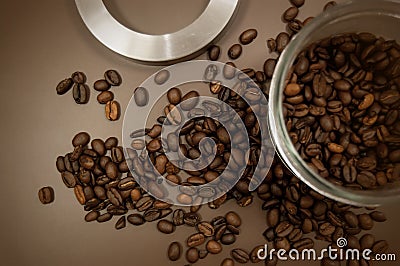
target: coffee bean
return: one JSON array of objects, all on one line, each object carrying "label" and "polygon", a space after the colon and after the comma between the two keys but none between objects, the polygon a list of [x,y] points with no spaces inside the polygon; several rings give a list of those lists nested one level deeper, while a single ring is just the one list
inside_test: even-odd
[{"label": "coffee bean", "polygon": [[112,216],[112,215],[108,213],[105,213],[97,217],[97,222],[101,223],[106,222],[110,220],[111,220]]},{"label": "coffee bean", "polygon": [[111,86],[110,83],[108,83],[105,79],[101,79],[94,82],[93,86],[96,91],[100,91],[102,92],[107,91],[109,90]]},{"label": "coffee bean", "polygon": [[201,216],[197,213],[184,213],[184,223],[189,226],[194,226],[201,220]]},{"label": "coffee bean", "polygon": [[47,187],[43,187],[39,190],[38,195],[39,199],[42,204],[48,204],[53,202],[55,197],[54,189],[52,187],[48,186]]},{"label": "coffee bean", "polygon": [[122,81],[122,79],[119,73],[115,70],[108,70],[104,73],[104,77],[107,82],[112,86],[117,86],[121,85]]},{"label": "coffee bean", "polygon": [[229,245],[233,244],[236,240],[236,238],[235,234],[231,233],[226,233],[225,235],[224,233],[220,239],[220,242],[225,245]]},{"label": "coffee bean", "polygon": [[91,211],[89,212],[85,215],[84,221],[85,220],[87,222],[89,222],[97,220],[97,219],[100,215],[100,212],[98,211]]},{"label": "coffee bean", "polygon": [[245,251],[245,250],[238,248],[231,250],[231,255],[233,259],[239,263],[240,263],[244,264],[248,262],[250,258],[248,252]]},{"label": "coffee bean", "polygon": [[86,78],[87,80],[86,76],[83,72],[77,71],[75,72],[71,75],[71,77],[74,83],[81,84],[87,83],[86,82]]},{"label": "coffee bean", "polygon": [[227,79],[231,79],[235,77],[236,73],[236,67],[234,63],[232,62],[228,62],[224,65],[223,70],[223,76]]},{"label": "coffee bean", "polygon": [[118,144],[118,139],[115,137],[109,137],[109,139],[108,137],[104,143],[105,147],[107,150],[111,150],[112,148],[117,146]]},{"label": "coffee bean", "polygon": [[193,247],[198,246],[204,243],[205,242],[205,238],[204,234],[200,233],[196,233],[188,237],[187,241],[187,245],[190,247]]},{"label": "coffee bean", "polygon": [[360,248],[363,250],[367,249],[371,249],[373,246],[375,242],[375,237],[373,235],[369,234],[364,234],[360,239]]},{"label": "coffee bean", "polygon": [[366,214],[361,214],[359,215],[358,216],[358,221],[360,228],[364,229],[365,230],[371,230],[373,227],[374,223],[370,215]]},{"label": "coffee bean", "polygon": [[119,230],[126,227],[126,220],[125,216],[121,216],[123,217],[120,217],[117,221],[115,225],[115,229],[118,230]]},{"label": "coffee bean", "polygon": [[216,45],[213,45],[209,47],[208,52],[208,56],[209,60],[213,61],[217,61],[220,55],[220,47]]},{"label": "coffee bean", "polygon": [[221,263],[220,266],[234,266],[234,262],[233,260],[229,258],[225,258]]},{"label": "coffee bean", "polygon": [[238,58],[239,58],[242,53],[242,46],[239,44],[235,44],[231,46],[228,51],[228,55],[230,59],[234,60]]},{"label": "coffee bean", "polygon": [[157,73],[154,77],[154,82],[159,85],[161,85],[165,83],[169,78],[170,77],[170,73],[169,71],[164,69],[165,70],[162,70],[158,72]]},{"label": "coffee bean", "polygon": [[257,36],[258,34],[256,29],[249,29],[243,32],[242,32],[239,38],[241,44],[244,45],[250,44]]},{"label": "coffee bean", "polygon": [[276,50],[278,53],[282,53],[284,49],[285,49],[288,44],[290,40],[290,36],[285,32],[280,32],[276,38],[276,43],[277,45]]},{"label": "coffee bean", "polygon": [[56,91],[58,95],[62,95],[68,92],[72,87],[74,82],[73,82],[72,78],[67,78],[61,81],[60,81],[56,87]]},{"label": "coffee bean", "polygon": [[108,102],[112,101],[114,98],[114,94],[110,91],[104,91],[100,93],[97,97],[97,101],[101,104],[106,104]]},{"label": "coffee bean", "polygon": [[186,260],[190,263],[194,263],[198,261],[199,259],[199,252],[197,248],[193,247],[189,248],[186,252]]},{"label": "coffee bean", "polygon": [[199,98],[199,93],[196,91],[190,91],[182,97],[182,101],[180,105],[180,108],[183,110],[187,111],[192,109],[198,104]]},{"label": "coffee bean", "polygon": [[127,221],[132,224],[137,226],[141,225],[145,223],[145,221],[142,215],[138,214],[131,214],[127,216]]},{"label": "coffee bean", "polygon": [[306,0],[290,0],[290,3],[295,6],[298,7],[300,7],[304,5],[305,1]]},{"label": "coffee bean", "polygon": [[383,222],[387,220],[385,214],[382,212],[378,211],[374,211],[369,214],[372,219],[377,222]]},{"label": "coffee bean", "polygon": [[182,98],[182,94],[180,89],[178,88],[170,88],[172,89],[168,90],[167,95],[168,100],[171,104],[176,105],[180,103]]},{"label": "coffee bean", "polygon": [[182,249],[182,245],[178,242],[173,242],[169,245],[167,255],[168,253],[168,257],[171,261],[175,261],[177,260],[181,257]]},{"label": "coffee bean", "polygon": [[297,16],[299,12],[298,8],[295,6],[293,6],[291,7],[286,10],[285,11],[282,16],[283,20],[287,22],[289,22],[295,19]]},{"label": "coffee bean", "polygon": [[209,240],[206,245],[206,247],[207,251],[211,253],[212,254],[217,254],[221,252],[222,251],[222,247],[220,243],[214,240]]},{"label": "coffee bean", "polygon": [[289,235],[294,229],[294,226],[290,223],[287,221],[283,221],[276,226],[275,231],[276,235],[279,237],[285,237]]},{"label": "coffee bean", "polygon": [[213,226],[208,222],[207,222],[204,221],[197,224],[196,225],[196,229],[201,233],[205,235],[203,236],[209,237],[214,235],[215,231]]},{"label": "coffee bean", "polygon": [[263,69],[265,74],[268,79],[272,78],[275,68],[277,61],[276,59],[267,59],[264,64]]},{"label": "coffee bean", "polygon": [[85,84],[80,84],[76,83],[73,87],[73,97],[74,99],[77,104],[84,104],[88,103],[90,95],[90,91],[88,86]]},{"label": "coffee bean", "polygon": [[174,232],[175,230],[175,225],[171,222],[167,220],[161,220],[157,223],[157,227],[159,231],[166,234],[170,234]]},{"label": "coffee bean", "polygon": [[79,132],[81,133],[76,134],[73,139],[72,141],[72,145],[75,147],[80,146],[85,146],[89,143],[90,139],[90,137],[88,133],[84,132]]}]

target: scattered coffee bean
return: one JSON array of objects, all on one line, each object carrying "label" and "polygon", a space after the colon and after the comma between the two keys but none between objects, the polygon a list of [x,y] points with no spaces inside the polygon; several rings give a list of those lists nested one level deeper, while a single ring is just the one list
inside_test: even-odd
[{"label": "scattered coffee bean", "polygon": [[120,111],[120,106],[118,102],[114,100],[107,102],[105,108],[105,114],[107,119],[111,121],[115,121],[119,119],[121,110]]},{"label": "scattered coffee bean", "polygon": [[159,231],[166,234],[170,234],[174,232],[175,230],[175,225],[171,222],[167,220],[161,220],[157,223],[157,227]]},{"label": "scattered coffee bean", "polygon": [[76,103],[79,104],[84,104],[88,103],[90,95],[90,91],[88,86],[85,84],[76,83],[73,87],[73,97]]},{"label": "scattered coffee bean", "polygon": [[211,253],[212,254],[217,254],[221,252],[222,251],[222,247],[220,243],[214,240],[209,240],[206,245],[206,247],[207,251]]},{"label": "scattered coffee bean", "polygon": [[142,87],[139,87],[134,90],[134,99],[137,106],[141,107],[146,106],[149,100],[149,95],[147,89]]},{"label": "scattered coffee bean", "polygon": [[239,58],[242,53],[242,46],[239,44],[235,44],[231,46],[228,51],[228,55],[230,59],[234,60],[238,58]]},{"label": "scattered coffee bean", "polygon": [[250,258],[248,252],[245,251],[245,250],[238,248],[231,250],[231,255],[233,259],[239,263],[240,263],[244,264],[248,262]]},{"label": "scattered coffee bean", "polygon": [[54,190],[52,187],[46,186],[48,187],[44,187],[39,190],[38,195],[39,199],[42,204],[48,204],[53,202],[55,197]]},{"label": "scattered coffee bean", "polygon": [[93,86],[96,91],[103,91],[101,92],[109,90],[111,86],[110,83],[108,83],[105,79],[101,79],[96,81],[95,82]]},{"label": "scattered coffee bean", "polygon": [[177,260],[181,257],[182,249],[182,245],[178,242],[173,242],[169,245],[167,255],[168,253],[168,257],[171,261],[175,261]]},{"label": "scattered coffee bean", "polygon": [[213,61],[217,61],[219,59],[220,53],[220,47],[216,45],[213,45],[209,47],[208,52],[208,56],[209,60]]},{"label": "scattered coffee bean", "polygon": [[98,93],[97,100],[100,104],[106,104],[108,102],[112,101],[114,98],[114,94],[110,91],[104,91],[99,94]]},{"label": "scattered coffee bean", "polygon": [[239,38],[241,44],[244,45],[250,44],[257,36],[258,34],[256,29],[249,29],[241,33],[241,34]]},{"label": "scattered coffee bean", "polygon": [[119,73],[115,70],[108,70],[104,73],[104,77],[107,82],[112,86],[117,86],[121,85],[122,81],[122,79]]},{"label": "scattered coffee bean", "polygon": [[56,87],[56,91],[58,95],[62,95],[68,92],[72,87],[74,82],[73,82],[72,78],[67,78],[61,81],[60,81]]},{"label": "scattered coffee bean", "polygon": [[193,247],[192,247],[188,249],[186,253],[186,260],[190,263],[194,263],[198,261],[199,259],[199,252],[197,248]]}]

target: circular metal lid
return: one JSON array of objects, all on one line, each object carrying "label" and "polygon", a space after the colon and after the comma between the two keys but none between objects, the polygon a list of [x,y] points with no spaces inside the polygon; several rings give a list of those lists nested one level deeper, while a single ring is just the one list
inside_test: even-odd
[{"label": "circular metal lid", "polygon": [[227,26],[233,17],[238,6],[238,0],[211,0],[204,11],[194,22],[182,29],[172,33],[157,35],[151,35],[137,32],[126,27],[118,22],[108,11],[102,0],[75,0],[79,12],[84,22],[93,35],[108,48],[122,55],[145,63],[156,64],[167,64],[181,59],[185,59],[204,48],[214,40]]}]

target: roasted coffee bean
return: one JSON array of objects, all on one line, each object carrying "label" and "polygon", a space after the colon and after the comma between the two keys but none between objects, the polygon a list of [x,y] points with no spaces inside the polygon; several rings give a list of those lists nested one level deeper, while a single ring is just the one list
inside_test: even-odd
[{"label": "roasted coffee bean", "polygon": [[139,199],[136,203],[136,207],[139,212],[145,211],[146,210],[152,207],[154,201],[151,197],[147,196]]},{"label": "roasted coffee bean", "polygon": [[287,221],[283,221],[276,226],[275,231],[275,232],[278,237],[285,237],[287,236],[293,231],[294,227],[292,224]]},{"label": "roasted coffee bean", "polygon": [[115,70],[108,70],[104,73],[104,77],[107,82],[111,85],[113,86],[117,86],[121,85],[122,81],[122,79],[119,73]]},{"label": "roasted coffee bean", "polygon": [[52,187],[48,186],[47,187],[43,187],[39,190],[38,195],[39,199],[42,204],[48,204],[53,202],[55,198],[55,195],[54,190]]},{"label": "roasted coffee bean", "polygon": [[89,143],[90,139],[90,137],[88,133],[84,132],[79,132],[81,133],[76,134],[73,139],[72,141],[72,145],[75,147],[80,146],[84,147],[85,146]]},{"label": "roasted coffee bean", "polygon": [[235,265],[233,260],[229,258],[225,258],[221,263],[220,266],[233,266]]},{"label": "roasted coffee bean", "polygon": [[244,264],[248,262],[250,258],[248,252],[245,251],[245,250],[238,248],[231,250],[231,255],[233,259],[239,263],[240,263]]},{"label": "roasted coffee bean", "polygon": [[57,170],[61,173],[65,171],[66,171],[66,169],[64,161],[64,157],[62,156],[58,156],[56,160],[56,166]]},{"label": "roasted coffee bean", "polygon": [[231,46],[228,51],[228,55],[230,59],[234,60],[238,58],[239,58],[242,53],[242,46],[239,44],[235,44]]},{"label": "roasted coffee bean", "polygon": [[185,224],[193,227],[195,226],[197,222],[199,222],[201,219],[200,215],[197,213],[185,213],[184,216],[184,222]]},{"label": "roasted coffee bean", "polygon": [[112,101],[114,98],[114,94],[110,91],[104,91],[100,93],[97,97],[97,101],[101,104],[106,104],[108,102]]},{"label": "roasted coffee bean", "polygon": [[231,233],[229,233],[222,235],[222,237],[220,238],[220,242],[225,245],[229,245],[233,244],[236,240],[236,238],[235,234]]},{"label": "roasted coffee bean", "polygon": [[290,3],[295,6],[298,7],[300,7],[304,5],[305,1],[306,0],[290,0]]},{"label": "roasted coffee bean", "polygon": [[95,82],[93,86],[96,91],[100,91],[102,92],[107,91],[109,90],[111,86],[110,83],[108,83],[105,79],[101,79],[96,81]]},{"label": "roasted coffee bean", "polygon": [[214,240],[209,240],[206,245],[206,247],[207,251],[211,253],[212,254],[217,254],[221,252],[222,251],[222,247],[220,243]]},{"label": "roasted coffee bean", "polygon": [[167,220],[160,220],[157,224],[157,229],[161,232],[166,234],[170,234],[174,232],[175,230],[175,225],[171,222]]},{"label": "roasted coffee bean", "polygon": [[275,69],[276,63],[277,65],[277,60],[275,59],[267,59],[264,64],[263,69],[265,74],[268,79],[272,78]]},{"label": "roasted coffee bean", "polygon": [[199,93],[196,91],[191,91],[189,92],[183,96],[181,101],[180,108],[185,111],[191,110],[191,109],[195,108],[199,101]]},{"label": "roasted coffee bean", "polygon": [[276,41],[277,45],[276,50],[278,53],[282,53],[284,49],[285,49],[288,44],[290,40],[290,36],[285,32],[280,32],[276,38]]},{"label": "roasted coffee bean", "polygon": [[73,87],[73,97],[74,99],[77,104],[84,104],[88,103],[90,96],[90,92],[89,87],[85,84],[78,84],[76,83]]},{"label": "roasted coffee bean", "polygon": [[115,121],[119,119],[121,111],[120,109],[120,105],[117,101],[113,100],[108,102],[107,101],[105,108],[105,115],[107,119],[111,121]]},{"label": "roasted coffee bean", "polygon": [[208,52],[208,58],[212,61],[217,61],[219,59],[220,53],[220,47],[216,45],[213,45],[209,47]]},{"label": "roasted coffee bean", "polygon": [[89,212],[85,215],[84,221],[85,220],[87,222],[89,222],[97,220],[97,219],[100,215],[100,212],[98,211],[91,211]]},{"label": "roasted coffee bean", "polygon": [[159,85],[161,85],[165,83],[169,78],[170,77],[170,73],[169,71],[164,69],[165,70],[162,70],[158,72],[157,73],[154,77],[154,82]]},{"label": "roasted coffee bean", "polygon": [[73,82],[72,78],[67,78],[61,81],[60,81],[56,87],[56,91],[58,95],[62,95],[68,92],[72,87],[74,82]]},{"label": "roasted coffee bean", "polygon": [[149,95],[147,89],[142,87],[137,87],[134,91],[134,99],[137,106],[141,107],[146,106],[149,100]]},{"label": "roasted coffee bean", "polygon": [[180,103],[182,98],[182,94],[180,89],[178,88],[170,88],[172,89],[168,90],[167,95],[168,100],[171,104],[176,105]]},{"label": "roasted coffee bean", "polygon": [[198,246],[204,243],[205,242],[205,238],[204,234],[200,233],[196,233],[188,237],[187,241],[187,245],[190,247],[193,247]]},{"label": "roasted coffee bean", "polygon": [[367,249],[371,249],[373,246],[375,242],[375,237],[373,235],[369,234],[366,234],[362,236],[359,241],[360,241],[360,248],[363,250]]},{"label": "roasted coffee bean", "polygon": [[295,6],[293,6],[291,7],[286,10],[285,11],[282,16],[282,19],[287,22],[289,22],[295,19],[297,16],[299,12],[298,8]]},{"label": "roasted coffee bean", "polygon": [[367,230],[371,230],[373,227],[374,223],[370,215],[366,214],[362,214],[358,215],[358,223],[361,229]]},{"label": "roasted coffee bean", "polygon": [[241,44],[244,45],[250,44],[257,36],[258,34],[256,29],[249,29],[243,32],[242,32],[239,38]]},{"label": "roasted coffee bean", "polygon": [[168,253],[168,257],[171,261],[175,261],[177,260],[181,257],[182,249],[182,245],[178,242],[173,242],[169,245],[167,255]]},{"label": "roasted coffee bean", "polygon": [[131,214],[127,216],[127,221],[132,224],[135,225],[141,225],[145,223],[145,221],[142,215],[135,213],[136,214]]},{"label": "roasted coffee bean", "polygon": [[120,217],[117,221],[115,225],[115,229],[118,230],[122,229],[126,227],[126,220],[125,216],[121,216],[123,217]]},{"label": "roasted coffee bean", "polygon": [[115,137],[110,137],[108,138],[107,138],[104,144],[106,149],[109,150],[113,149],[112,148],[117,146],[118,144],[118,139]]},{"label": "roasted coffee bean", "polygon": [[86,82],[87,79],[86,76],[83,72],[77,71],[75,72],[71,75],[71,77],[74,83],[81,84],[87,83]]},{"label": "roasted coffee bean", "polygon": [[205,235],[203,236],[209,237],[214,235],[215,231],[213,226],[208,222],[203,221],[196,224],[196,229],[201,233]]},{"label": "roasted coffee bean", "polygon": [[186,252],[186,260],[190,263],[194,263],[198,261],[199,259],[199,252],[197,248],[193,247],[189,248]]},{"label": "roasted coffee bean", "polygon": [[174,209],[172,221],[175,226],[179,226],[185,224],[184,219],[184,217],[185,213],[183,209],[176,209],[175,211]]},{"label": "roasted coffee bean", "polygon": [[223,72],[223,76],[227,79],[232,79],[236,74],[236,67],[234,63],[232,62],[228,62],[224,65]]},{"label": "roasted coffee bean", "polygon": [[372,219],[377,222],[382,222],[386,221],[386,217],[384,213],[379,211],[374,211],[369,214]]},{"label": "roasted coffee bean", "polygon": [[105,213],[97,217],[97,222],[101,223],[106,222],[110,220],[111,220],[112,216],[112,215],[108,213]]},{"label": "roasted coffee bean", "polygon": [[71,188],[75,187],[75,186],[77,182],[76,178],[72,173],[68,171],[65,171],[61,173],[61,176],[63,181],[66,186],[66,187]]},{"label": "roasted coffee bean", "polygon": [[[261,245],[254,247],[252,251],[250,252],[249,257],[251,262],[253,263],[257,263],[261,261],[262,261],[258,256],[259,250],[264,250],[264,245]],[[261,255],[264,255],[262,251]]]}]

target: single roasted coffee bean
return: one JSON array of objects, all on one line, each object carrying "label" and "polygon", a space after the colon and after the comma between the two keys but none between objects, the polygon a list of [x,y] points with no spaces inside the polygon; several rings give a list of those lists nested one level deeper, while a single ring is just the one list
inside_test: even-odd
[{"label": "single roasted coffee bean", "polygon": [[272,59],[270,58],[265,61],[263,68],[265,76],[269,79],[272,78],[275,68],[277,61],[276,59]]},{"label": "single roasted coffee bean", "polygon": [[75,187],[75,186],[77,182],[76,178],[72,173],[68,171],[65,171],[61,173],[61,176],[63,181],[66,186],[66,187],[71,188]]},{"label": "single roasted coffee bean", "polygon": [[73,82],[72,78],[67,78],[61,81],[60,81],[56,87],[56,91],[58,95],[62,95],[68,92],[72,87],[74,82]]},{"label": "single roasted coffee bean", "polygon": [[229,48],[228,53],[229,58],[234,60],[238,58],[239,58],[242,53],[242,46],[239,44],[235,44],[233,45]]},{"label": "single roasted coffee bean", "polygon": [[241,220],[240,216],[236,213],[232,211],[229,211],[225,216],[226,222],[230,225],[237,227],[239,227],[241,224]]},{"label": "single roasted coffee bean", "polygon": [[233,260],[230,258],[226,258],[221,262],[220,266],[233,266],[235,265]]},{"label": "single roasted coffee bean", "polygon": [[298,8],[295,6],[293,6],[291,7],[286,10],[285,11],[282,16],[282,19],[287,22],[289,22],[295,19],[297,16],[299,12]]},{"label": "single roasted coffee bean", "polygon": [[90,137],[88,133],[84,132],[79,132],[81,133],[76,134],[73,139],[72,141],[72,145],[75,147],[79,146],[83,146],[83,147],[87,145],[90,141]]},{"label": "single roasted coffee bean", "polygon": [[111,86],[110,82],[109,84],[105,79],[101,79],[94,82],[96,83],[93,84],[93,88],[97,91],[101,91],[103,92],[109,90]]},{"label": "single roasted coffee bean", "polygon": [[166,234],[170,234],[174,232],[175,230],[175,225],[171,222],[167,220],[160,220],[157,224],[157,229],[161,232]]},{"label": "single roasted coffee bean", "polygon": [[216,45],[213,45],[209,47],[208,52],[208,56],[209,60],[213,61],[217,61],[220,55],[220,47]]},{"label": "single roasted coffee bean", "polygon": [[173,214],[172,221],[175,226],[179,226],[185,224],[184,219],[185,211],[182,209],[178,209],[174,210]]},{"label": "single roasted coffee bean", "polygon": [[240,263],[244,264],[248,262],[250,258],[248,252],[245,251],[245,250],[238,248],[231,250],[231,255],[233,259],[239,263]]},{"label": "single roasted coffee bean", "polygon": [[168,100],[171,104],[176,105],[180,103],[182,98],[182,94],[180,89],[178,88],[172,88],[168,90],[167,95]]},{"label": "single roasted coffee bean", "polygon": [[295,6],[299,8],[300,7],[304,5],[305,1],[306,0],[290,0],[290,3]]},{"label": "single roasted coffee bean", "polygon": [[186,225],[194,227],[198,221],[199,222],[201,219],[201,218],[200,214],[196,213],[185,213],[184,216],[184,222]]},{"label": "single roasted coffee bean", "polygon": [[134,99],[137,106],[141,107],[146,106],[149,100],[149,95],[147,89],[142,87],[137,87],[134,91]]},{"label": "single roasted coffee bean", "polygon": [[98,211],[91,211],[89,212],[85,215],[84,221],[85,220],[87,222],[91,222],[97,220],[97,219],[100,215],[100,212]]},{"label": "single roasted coffee bean", "polygon": [[207,237],[213,236],[215,232],[214,227],[208,222],[203,221],[203,222],[198,223],[196,224],[196,228],[199,232],[203,234]]},{"label": "single roasted coffee bean", "polygon": [[47,187],[43,187],[39,190],[38,195],[39,199],[42,204],[48,204],[53,202],[55,197],[54,189],[52,187],[48,186]]},{"label": "single roasted coffee bean", "polygon": [[256,29],[249,29],[243,32],[242,32],[239,38],[241,44],[246,45],[251,43],[257,36],[257,34],[258,34]]},{"label": "single roasted coffee bean", "polygon": [[288,44],[290,40],[290,36],[285,32],[280,32],[282,33],[279,33],[276,39],[276,41],[277,45],[276,50],[278,53],[282,53],[284,49],[285,49]]},{"label": "single roasted coffee bean", "polygon": [[212,254],[217,254],[221,252],[222,251],[222,247],[220,243],[214,240],[209,240],[206,245],[206,247],[207,251],[211,253]]},{"label": "single roasted coffee bean", "polygon": [[382,212],[378,211],[374,211],[369,214],[372,219],[377,222],[383,222],[387,220],[385,214]]},{"label": "single roasted coffee bean", "polygon": [[86,82],[86,78],[87,80],[86,76],[83,72],[77,71],[75,72],[71,75],[71,77],[74,83],[81,84],[87,83]]},{"label": "single roasted coffee bean", "polygon": [[205,238],[204,234],[200,233],[196,233],[188,237],[187,241],[187,245],[190,247],[193,247],[198,246],[204,243],[205,242]]},{"label": "single roasted coffee bean", "polygon": [[171,261],[175,261],[177,260],[181,257],[182,249],[182,245],[178,242],[173,242],[169,245],[167,255],[168,253],[168,257]]},{"label": "single roasted coffee bean", "polygon": [[119,119],[121,110],[120,109],[120,105],[117,101],[113,100],[108,102],[107,101],[105,108],[105,115],[107,119],[111,121],[115,121]]},{"label": "single roasted coffee bean", "polygon": [[371,230],[373,227],[374,223],[370,215],[366,214],[362,214],[358,215],[358,222],[361,229],[367,230]]},{"label": "single roasted coffee bean", "polygon": [[133,225],[139,226],[140,225],[144,224],[145,222],[145,221],[142,215],[140,214],[134,213],[136,214],[131,214],[127,216],[127,221]]},{"label": "single roasted coffee bean", "polygon": [[122,79],[119,73],[115,70],[108,70],[104,73],[104,77],[107,82],[111,85],[113,86],[117,86],[121,85],[122,81]]},{"label": "single roasted coffee bean", "polygon": [[105,213],[97,217],[97,222],[101,223],[106,222],[110,220],[111,220],[112,216],[110,213]]},{"label": "single roasted coffee bean", "polygon": [[231,233],[226,233],[228,234],[223,234],[221,238],[220,237],[220,242],[225,245],[229,245],[233,244],[236,240],[236,238],[235,234]]},{"label": "single roasted coffee bean", "polygon": [[115,229],[118,230],[119,230],[126,227],[126,220],[125,216],[121,216],[123,217],[120,217],[117,221],[115,225]]},{"label": "single roasted coffee bean", "polygon": [[114,94],[110,91],[104,91],[100,93],[97,97],[97,101],[101,104],[106,104],[108,102],[112,101],[114,98]]},{"label": "single roasted coffee bean", "polygon": [[79,104],[84,104],[88,103],[90,96],[90,92],[89,87],[85,84],[75,84],[73,87],[73,97],[76,103]]}]

